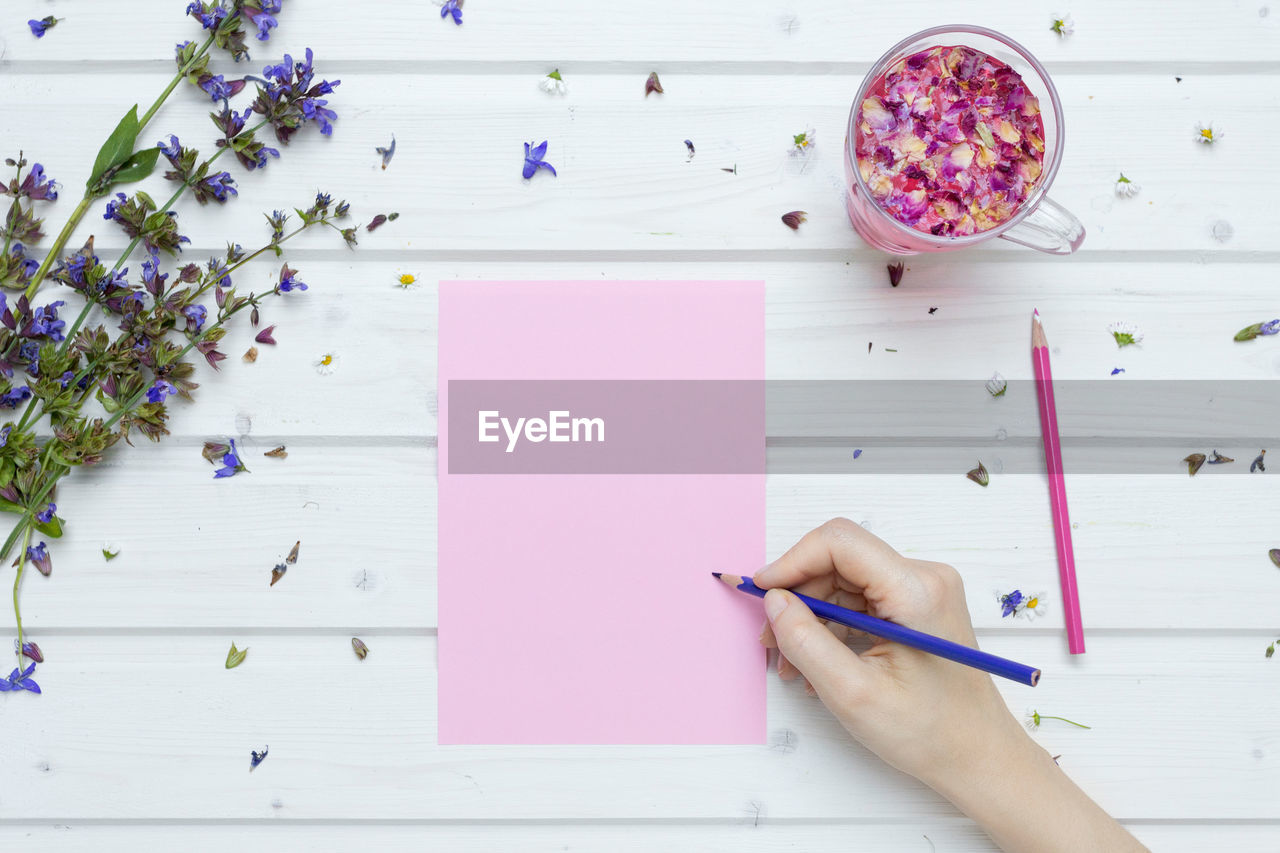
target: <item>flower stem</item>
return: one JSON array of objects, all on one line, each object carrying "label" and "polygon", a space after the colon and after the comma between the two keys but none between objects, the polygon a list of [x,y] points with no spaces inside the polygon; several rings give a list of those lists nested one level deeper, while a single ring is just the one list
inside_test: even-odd
[{"label": "flower stem", "polygon": [[1091,727],[1083,724],[1081,724],[1065,718],[1057,716],[1046,715],[1040,714],[1041,719],[1052,719],[1062,721],[1083,729],[1091,729]]},{"label": "flower stem", "polygon": [[[23,630],[19,600],[19,592],[27,557],[27,551],[32,535],[32,529],[29,520],[25,519],[19,523],[21,527],[25,527],[25,537],[21,552],[18,558],[18,564],[13,589],[13,603],[18,635],[18,659],[19,669],[22,669],[23,635]],[[15,527],[15,534],[19,528]]]},{"label": "flower stem", "polygon": [[[52,264],[60,255],[67,241],[84,216],[93,200],[92,191],[86,191],[85,195],[66,223],[48,252],[44,260],[33,276],[25,294],[29,300],[33,298],[39,286]],[[161,94],[139,120],[138,134],[144,128],[169,96],[189,71],[192,65],[208,51],[215,37],[211,34],[196,52],[188,63],[180,68]]]}]

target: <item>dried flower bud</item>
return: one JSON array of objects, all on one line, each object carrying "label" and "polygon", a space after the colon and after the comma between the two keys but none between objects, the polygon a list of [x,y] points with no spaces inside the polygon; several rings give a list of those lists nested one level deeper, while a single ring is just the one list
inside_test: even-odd
[{"label": "dried flower bud", "polygon": [[240,665],[245,659],[249,650],[247,647],[242,650],[238,650],[233,642],[228,653],[225,664],[225,669],[231,669]]},{"label": "dried flower bud", "polygon": [[243,361],[250,363],[256,362],[259,352],[256,347],[251,346],[244,354],[242,357]]},{"label": "dried flower bud", "polygon": [[1261,472],[1265,472],[1265,467],[1264,460],[1266,451],[1264,448],[1250,465],[1250,474],[1256,471]]},{"label": "dried flower bud", "polygon": [[798,229],[800,224],[808,220],[806,211],[792,211],[785,214],[781,217],[782,222],[794,231]]},{"label": "dried flower bud", "polygon": [[279,563],[273,568],[271,574],[271,580],[269,586],[274,586],[286,573],[288,569],[287,565],[283,563]]},{"label": "dried flower bud", "polygon": [[287,452],[285,446],[282,445],[264,453],[264,456],[275,458],[287,458]]},{"label": "dried flower bud", "polygon": [[1274,548],[1269,550],[1268,554],[1273,563],[1280,569],[1280,548]]},{"label": "dried flower bud", "polygon": [[1194,453],[1185,458],[1183,462],[1187,463],[1189,476],[1194,476],[1200,469],[1206,460],[1206,456],[1201,453]]},{"label": "dried flower bud", "polygon": [[353,637],[351,640],[351,644],[354,652],[358,658],[362,660],[366,658],[369,652],[367,645],[361,640],[359,638]]},{"label": "dried flower bud", "polygon": [[289,553],[286,559],[286,563],[290,565],[296,564],[298,558],[300,545],[300,540],[295,543],[295,544]]},{"label": "dried flower bud", "polygon": [[887,269],[891,286],[898,287],[902,279],[905,269],[905,263],[900,261],[896,263],[887,265]]},{"label": "dried flower bud", "polygon": [[989,473],[981,461],[979,461],[977,468],[971,470],[967,472],[966,476],[979,485],[983,487],[987,487],[989,483]]},{"label": "dried flower bud", "polygon": [[259,310],[256,304],[251,310],[250,319],[251,323],[254,327],[258,326],[260,318]]},{"label": "dried flower bud", "polygon": [[366,226],[366,230],[370,233],[374,231],[386,222],[387,222],[387,216],[383,214],[377,214]]},{"label": "dried flower bud", "polygon": [[994,397],[999,397],[1005,394],[1007,390],[1007,381],[999,372],[995,372],[986,384],[986,390]]},{"label": "dried flower bud", "polygon": [[212,464],[219,462],[230,450],[230,446],[225,443],[207,441],[203,445],[202,456]]},{"label": "dried flower bud", "polygon": [[1265,656],[1268,660],[1273,657],[1275,650],[1275,644],[1273,641],[1267,648],[1265,652]]},{"label": "dried flower bud", "polygon": [[1228,457],[1220,454],[1214,449],[1207,461],[1208,464],[1221,464],[1235,462],[1234,458]]},{"label": "dried flower bud", "polygon": [[657,72],[655,71],[650,74],[647,79],[645,85],[645,97],[654,92],[661,94],[665,92],[660,82]]},{"label": "dried flower bud", "polygon": [[[21,647],[23,655],[35,663],[43,663],[45,659],[39,646],[34,642],[23,642]],[[14,643],[15,647],[15,654],[18,654],[18,641],[15,639]]]}]

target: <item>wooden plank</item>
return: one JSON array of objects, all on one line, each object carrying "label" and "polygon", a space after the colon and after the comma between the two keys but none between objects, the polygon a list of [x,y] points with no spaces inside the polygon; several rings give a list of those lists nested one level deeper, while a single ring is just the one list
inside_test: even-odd
[{"label": "wooden plank", "polygon": [[[394,209],[401,219],[364,241],[369,247],[497,260],[505,253],[576,255],[653,252],[720,256],[738,251],[779,260],[881,258],[858,241],[844,214],[842,143],[857,74],[798,77],[694,75],[668,81],[665,98],[644,100],[634,75],[590,75],[578,83],[573,100],[559,101],[537,90],[528,75],[490,74],[450,77],[446,86],[430,75],[363,74],[348,78],[332,99],[342,118],[332,138],[300,133],[283,160],[249,176],[233,165],[243,192],[232,203],[253,226],[234,238],[248,246],[267,235],[257,210],[308,205],[317,187],[351,200],[360,218]],[[1280,129],[1280,97],[1266,75],[1224,75],[1182,80],[1159,74],[1067,74],[1058,78],[1067,116],[1069,147],[1052,195],[1080,217],[1090,232],[1081,254],[1145,251],[1149,261],[1173,251],[1191,258],[1242,256],[1273,259],[1280,231],[1260,191],[1253,152],[1265,148]],[[117,120],[123,93],[150,93],[163,87],[159,75],[133,73],[100,77],[94,85],[72,75],[11,74],[0,78],[0,98],[12,115],[30,117],[0,131],[0,150],[24,149],[74,194],[90,167],[79,135],[37,136],[36,128],[71,123],[106,128]],[[188,86],[143,134],[148,143],[172,131],[192,145],[209,140],[208,99]],[[192,254],[198,259],[232,235],[221,210],[180,204],[182,230],[193,237]],[[548,158],[560,173],[521,180],[523,141],[550,139]],[[787,153],[793,135],[809,126],[818,132],[814,158],[804,169]],[[122,245],[123,235],[92,212],[75,239],[97,232],[102,248]],[[1047,263],[1053,259],[1001,241],[969,252]],[[1145,187],[1136,199],[1116,199],[1112,187],[1121,170]],[[1195,144],[1195,124],[1210,121],[1226,135],[1215,147]],[[394,135],[399,139],[397,157],[384,173],[374,149]],[[778,219],[792,208],[808,211],[810,220],[796,233]],[[307,236],[301,244],[335,249],[342,242],[330,233]],[[1224,243],[1210,235],[1216,221],[1229,221],[1235,234]],[[686,137],[698,146],[695,160],[687,161]],[[70,197],[56,206],[62,215],[73,206]]]},{"label": "wooden plank", "polygon": [[[338,441],[360,435],[384,441],[422,442],[436,436],[436,279],[637,279],[764,278],[767,286],[767,378],[775,380],[952,380],[972,385],[975,404],[990,404],[990,434],[1038,435],[1038,417],[1023,399],[988,400],[983,385],[994,370],[1014,381],[1031,379],[1027,319],[1034,306],[1044,313],[1054,348],[1054,371],[1059,380],[1273,380],[1280,376],[1280,351],[1272,338],[1243,344],[1231,340],[1238,328],[1275,314],[1273,266],[1244,263],[1213,268],[1215,280],[1230,281],[1230,289],[1205,290],[1203,267],[1173,263],[1080,265],[992,262],[967,264],[960,275],[946,259],[914,259],[900,288],[889,289],[881,261],[796,263],[568,262],[544,264],[362,259],[359,255],[340,261],[295,261],[311,290],[267,303],[262,324],[277,324],[278,347],[261,346],[258,362],[245,365],[239,357],[254,341],[248,323],[236,323],[222,348],[231,355],[218,373],[198,365],[198,404],[174,403],[170,426],[177,437],[192,443],[221,435],[248,435],[263,443]],[[1086,395],[1079,408],[1063,411],[1081,424],[1107,424],[1115,398],[1092,400]],[[1118,350],[1106,329],[1116,319],[1135,321],[1147,334],[1141,346]],[[1185,413],[1174,407],[1144,413],[1163,434],[1175,434]],[[333,350],[342,355],[338,371],[331,376],[317,376],[312,363],[320,353]],[[277,270],[265,260],[247,268],[245,286],[259,286]],[[812,434],[818,420],[789,421],[775,436]],[[421,285],[405,292],[393,285],[403,271],[418,275]],[[1254,457],[1257,447],[1221,448],[1244,462]],[[1231,435],[1254,435],[1243,423],[1231,425]],[[1191,449],[1168,454],[1171,466]]]},{"label": "wooden plank", "polygon": [[[14,733],[0,775],[7,792],[0,817],[52,822],[112,819],[326,819],[357,814],[362,820],[739,820],[757,814],[780,820],[847,819],[874,815],[879,822],[927,822],[956,815],[939,797],[858,748],[803,686],[769,679],[770,745],[730,747],[439,747],[435,746],[434,637],[370,636],[371,655],[363,662],[352,655],[345,631],[316,636],[236,635],[237,644],[251,648],[246,664],[225,672],[226,633],[133,637],[87,635],[67,639],[41,669],[47,694],[5,702],[6,721]],[[991,650],[1037,661],[1047,673],[1039,688],[999,685],[1019,716],[1029,703],[1093,725],[1093,730],[1042,727],[1035,737],[1103,806],[1119,817],[1149,820],[1280,820],[1274,791],[1277,693],[1273,662],[1262,659],[1252,638],[1165,635],[1097,637],[1086,656],[1070,660],[1058,637],[993,638]],[[248,751],[270,745],[269,759],[250,776]],[[86,724],[85,704],[68,697],[92,697],[93,724]]]},{"label": "wooden plank", "polygon": [[[300,53],[304,44],[333,59],[416,64],[525,64],[575,70],[575,63],[655,66],[717,63],[866,65],[911,31],[947,18],[935,3],[922,0],[878,6],[854,6],[834,0],[799,0],[786,4],[708,0],[695,4],[658,0],[641,6],[604,8],[587,0],[559,0],[553,9],[537,13],[517,0],[498,0],[466,9],[462,27],[440,20],[438,6],[413,0],[385,0],[374,14],[353,16],[341,3],[291,0],[280,17],[280,26],[266,45],[249,40],[256,66],[285,49]],[[1052,65],[1161,62],[1177,67],[1232,61],[1275,61],[1275,17],[1262,2],[1208,5],[1187,0],[1108,3],[1103,0],[1079,0],[1071,5],[1078,31],[1064,41],[1048,30],[1053,10],[996,0],[968,2],[959,18],[1008,32]],[[101,61],[171,60],[173,42],[202,36],[197,23],[182,20],[177,6],[160,16],[143,0],[120,0],[109,10],[96,3],[55,11],[67,21],[43,40],[32,39],[22,14],[11,15],[0,30],[0,56],[11,62],[58,62],[73,70],[82,56]],[[99,40],[95,35],[144,16],[150,25],[127,40]],[[39,17],[51,11],[33,5],[28,13]]]},{"label": "wooden plank", "polygon": [[[923,819],[908,826],[888,826],[856,819],[821,825],[770,822],[768,815],[756,820],[747,814],[735,822],[720,824],[609,823],[598,825],[503,822],[464,825],[359,823],[310,825],[268,818],[246,824],[204,823],[102,825],[98,824],[67,824],[52,826],[0,825],[0,842],[55,853],[90,849],[104,853],[132,853],[141,845],[149,849],[218,852],[233,848],[244,853],[272,853],[281,849],[419,851],[425,847],[467,853],[517,849],[526,853],[559,853],[566,850],[613,851],[617,853],[647,853],[654,850],[704,851],[715,853],[729,848],[746,853],[825,849],[857,839],[858,849],[958,853],[991,853],[998,849],[978,827],[965,819]],[[1274,853],[1277,824],[1210,823],[1140,823],[1129,828],[1150,848],[1165,853],[1194,853],[1220,845],[1238,853]]]}]

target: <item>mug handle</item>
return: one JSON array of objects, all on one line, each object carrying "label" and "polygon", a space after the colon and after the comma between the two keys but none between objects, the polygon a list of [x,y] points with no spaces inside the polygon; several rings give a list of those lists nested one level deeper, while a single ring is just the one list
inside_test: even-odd
[{"label": "mug handle", "polygon": [[1084,240],[1086,232],[1082,223],[1070,212],[1046,196],[1032,213],[1015,226],[999,235],[1003,239],[1047,253],[1062,255],[1070,254],[1077,250]]}]

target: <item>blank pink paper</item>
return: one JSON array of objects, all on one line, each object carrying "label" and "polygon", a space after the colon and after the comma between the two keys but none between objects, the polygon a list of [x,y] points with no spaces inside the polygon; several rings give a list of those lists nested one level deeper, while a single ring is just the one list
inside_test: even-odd
[{"label": "blank pink paper", "polygon": [[[764,615],[757,600],[734,592],[710,577],[711,570],[749,574],[765,563],[764,389],[764,282],[444,282],[439,289],[439,418],[438,739],[441,744],[759,744],[765,739],[765,654],[756,641]],[[449,382],[453,380],[540,380],[749,380],[759,389],[760,411],[730,428],[758,435],[759,456],[745,473],[470,474],[449,472]],[[477,440],[474,430],[458,429],[457,443]]]}]

